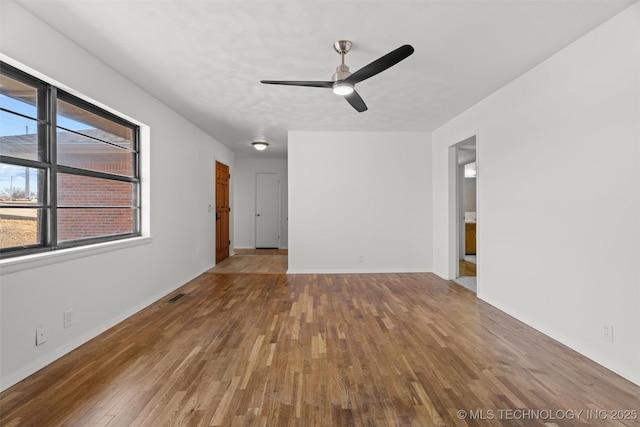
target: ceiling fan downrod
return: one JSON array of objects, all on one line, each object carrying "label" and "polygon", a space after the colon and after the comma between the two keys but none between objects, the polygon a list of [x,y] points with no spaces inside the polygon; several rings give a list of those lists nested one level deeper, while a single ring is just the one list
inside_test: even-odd
[{"label": "ceiling fan downrod", "polygon": [[335,94],[342,95],[348,95],[352,93],[354,89],[353,84],[345,81],[351,74],[349,67],[345,63],[345,56],[350,50],[352,46],[352,42],[347,40],[340,40],[335,42],[333,46],[337,53],[339,53],[341,57],[341,64],[336,69],[336,71],[331,78],[334,83],[332,89]]}]

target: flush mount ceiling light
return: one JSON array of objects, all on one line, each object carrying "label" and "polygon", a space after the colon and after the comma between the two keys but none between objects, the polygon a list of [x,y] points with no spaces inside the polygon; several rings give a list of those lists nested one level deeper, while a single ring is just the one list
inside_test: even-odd
[{"label": "flush mount ceiling light", "polygon": [[252,144],[256,150],[261,151],[265,150],[268,146],[269,144],[265,142],[257,141],[259,142],[252,142]]}]

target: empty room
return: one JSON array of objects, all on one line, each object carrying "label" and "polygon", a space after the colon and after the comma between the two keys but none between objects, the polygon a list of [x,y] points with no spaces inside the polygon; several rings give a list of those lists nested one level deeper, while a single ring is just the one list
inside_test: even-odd
[{"label": "empty room", "polygon": [[640,4],[637,0],[279,1],[160,0],[0,0],[0,426],[29,426],[384,426],[507,425],[511,426],[640,425]]}]

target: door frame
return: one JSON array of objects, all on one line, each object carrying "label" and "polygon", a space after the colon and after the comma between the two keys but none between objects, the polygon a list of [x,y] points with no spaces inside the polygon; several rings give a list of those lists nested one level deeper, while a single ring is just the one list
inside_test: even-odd
[{"label": "door frame", "polygon": [[[457,192],[458,190],[457,214],[460,222],[458,231],[459,235],[458,242],[459,243],[458,254],[459,260],[463,260],[466,255],[466,220],[465,216],[466,210],[464,209],[465,191],[465,170],[467,165],[474,163],[476,163],[476,171],[477,169],[477,164],[476,160],[477,154],[474,154],[473,158],[469,158],[462,160],[458,157],[458,184]],[[476,216],[477,214],[477,175],[476,177]]]},{"label": "door frame", "polygon": [[[461,147],[468,146],[474,144],[476,153],[475,158],[477,174],[476,179],[476,222],[479,222],[479,181],[480,177],[479,168],[479,132],[477,129],[476,132],[468,136],[449,146],[448,167],[449,194],[448,201],[448,208],[449,212],[448,219],[448,275],[450,280],[456,279],[459,275],[459,266],[460,254],[464,249],[464,216],[462,198],[463,181],[464,166],[460,164],[460,159],[459,152]],[[478,248],[481,238],[479,229],[476,232],[476,244]]]},{"label": "door frame", "polygon": [[263,174],[268,174],[277,175],[278,179],[278,200],[277,202],[278,212],[277,216],[278,220],[278,250],[281,246],[282,228],[282,187],[281,189],[282,179],[280,171],[266,170],[256,170],[254,180],[254,219],[254,247],[258,248],[258,223],[257,219],[258,201],[258,175]]}]

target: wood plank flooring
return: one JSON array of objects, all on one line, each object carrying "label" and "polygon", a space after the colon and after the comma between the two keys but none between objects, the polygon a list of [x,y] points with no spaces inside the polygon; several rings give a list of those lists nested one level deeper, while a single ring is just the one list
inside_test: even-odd
[{"label": "wood plank flooring", "polygon": [[[273,274],[204,274],[0,395],[0,426],[432,426],[638,425],[638,419],[613,420],[610,410],[628,410],[627,418],[640,409],[640,388],[477,299],[474,293],[430,273],[412,274],[295,275]],[[179,293],[186,294],[174,303],[167,301]]]},{"label": "wood plank flooring", "polygon": [[282,274],[287,272],[288,264],[288,251],[285,249],[235,249],[235,254],[219,263],[213,268],[208,271],[208,273],[226,274],[233,273],[243,273]]},{"label": "wood plank flooring", "polygon": [[476,264],[464,260],[460,260],[459,263],[459,275],[462,276],[476,276],[477,268]]}]

